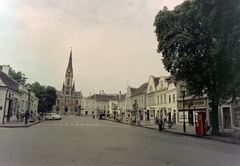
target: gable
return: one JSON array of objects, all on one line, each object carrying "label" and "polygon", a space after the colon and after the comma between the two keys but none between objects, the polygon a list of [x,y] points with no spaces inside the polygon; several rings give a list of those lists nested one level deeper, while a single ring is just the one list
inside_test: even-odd
[{"label": "gable", "polygon": [[149,78],[147,90],[147,93],[150,93],[156,91],[156,86],[158,83],[159,78],[155,78],[154,76],[150,76]]}]

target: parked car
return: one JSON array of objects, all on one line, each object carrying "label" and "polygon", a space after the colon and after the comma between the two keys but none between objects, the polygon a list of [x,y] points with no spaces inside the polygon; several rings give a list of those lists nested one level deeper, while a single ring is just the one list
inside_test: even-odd
[{"label": "parked car", "polygon": [[47,113],[44,117],[45,120],[61,120],[62,119],[60,115],[55,113]]}]

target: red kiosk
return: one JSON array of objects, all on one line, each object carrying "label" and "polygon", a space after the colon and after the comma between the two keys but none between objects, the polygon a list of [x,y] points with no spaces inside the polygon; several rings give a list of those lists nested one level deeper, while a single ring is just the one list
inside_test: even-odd
[{"label": "red kiosk", "polygon": [[206,113],[204,112],[197,112],[197,120],[196,118],[197,122],[196,129],[196,134],[199,135],[206,135],[206,125],[205,121],[206,117]]}]

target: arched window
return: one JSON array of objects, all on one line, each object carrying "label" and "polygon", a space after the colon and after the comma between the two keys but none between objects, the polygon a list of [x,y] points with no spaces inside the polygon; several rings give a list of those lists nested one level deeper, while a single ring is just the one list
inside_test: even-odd
[{"label": "arched window", "polygon": [[70,80],[68,78],[67,83],[68,87],[70,84]]}]

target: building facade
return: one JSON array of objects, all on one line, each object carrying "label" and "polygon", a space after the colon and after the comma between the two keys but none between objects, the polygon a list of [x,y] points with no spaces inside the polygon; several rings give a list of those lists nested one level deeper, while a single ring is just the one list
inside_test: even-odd
[{"label": "building facade", "polygon": [[37,114],[38,106],[38,99],[32,91],[25,86],[24,85],[20,85],[15,81],[9,77],[9,70],[10,66],[3,66],[3,70],[1,71],[0,72],[0,119],[2,123],[2,124],[7,123],[13,120],[16,120],[16,114],[18,113],[23,114],[28,110],[32,115],[36,115]]}]

